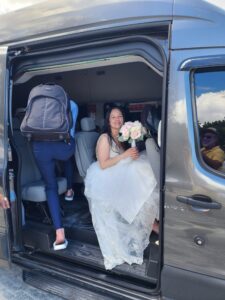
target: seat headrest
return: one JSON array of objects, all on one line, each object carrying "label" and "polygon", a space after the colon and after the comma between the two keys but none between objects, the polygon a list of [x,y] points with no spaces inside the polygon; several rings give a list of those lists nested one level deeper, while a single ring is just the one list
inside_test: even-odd
[{"label": "seat headrest", "polygon": [[158,133],[157,140],[159,148],[161,147],[161,121],[160,119],[158,126]]},{"label": "seat headrest", "polygon": [[93,118],[87,117],[85,117],[81,119],[81,130],[84,131],[93,131],[96,129],[95,120]]}]

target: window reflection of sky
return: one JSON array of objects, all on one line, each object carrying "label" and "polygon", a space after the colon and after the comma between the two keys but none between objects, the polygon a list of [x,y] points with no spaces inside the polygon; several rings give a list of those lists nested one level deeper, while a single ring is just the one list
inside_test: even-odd
[{"label": "window reflection of sky", "polygon": [[225,119],[225,71],[220,71],[216,72],[195,73],[195,90],[197,105],[198,120],[202,125],[206,122],[210,122],[221,121]]}]

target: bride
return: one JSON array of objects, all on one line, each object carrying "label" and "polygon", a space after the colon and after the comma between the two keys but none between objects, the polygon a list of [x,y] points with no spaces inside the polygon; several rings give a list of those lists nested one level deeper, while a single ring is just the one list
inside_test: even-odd
[{"label": "bride", "polygon": [[126,151],[123,144],[118,141],[119,131],[124,122],[124,118],[122,110],[117,107],[113,107],[107,112],[106,119],[106,132],[99,137],[96,149],[97,161],[92,164],[89,168],[85,180],[85,194],[88,200],[94,228],[96,232],[104,260],[105,268],[110,269],[125,262],[129,264],[135,263],[138,264],[143,264],[143,253],[149,242],[149,237],[152,230],[158,231],[155,221],[158,215],[158,194],[155,190],[156,185],[156,181],[146,155],[145,150],[139,154],[137,148],[130,148]]}]

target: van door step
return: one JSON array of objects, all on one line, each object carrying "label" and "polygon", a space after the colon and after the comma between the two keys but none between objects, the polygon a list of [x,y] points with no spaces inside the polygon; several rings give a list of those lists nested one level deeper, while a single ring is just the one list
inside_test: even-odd
[{"label": "van door step", "polygon": [[116,298],[112,298],[114,297],[98,293],[93,290],[88,289],[86,285],[83,286],[78,284],[74,285],[68,282],[62,281],[57,278],[38,272],[34,272],[23,270],[23,280],[28,284],[32,286],[45,291],[51,293],[60,297],[60,298],[74,300],[100,300],[98,299],[105,300],[111,300]]},{"label": "van door step", "polygon": [[[23,242],[28,251],[40,252],[52,255],[56,257],[84,265],[87,265],[91,267],[105,270],[102,254],[97,242],[97,238],[94,230],[83,228],[74,228],[72,229],[66,228],[66,233],[69,244],[66,250],[54,251],[52,247],[54,239],[54,232],[53,227],[42,224],[37,225],[35,222],[29,222],[23,229]],[[158,271],[159,267],[158,262],[159,247],[154,246],[154,236],[152,236],[149,247],[145,250],[144,261],[142,265],[132,264],[134,265],[123,264],[115,268],[110,272],[117,274],[139,279],[144,280],[153,284],[156,284],[158,280]]]},{"label": "van door step", "polygon": [[[104,265],[103,258],[100,248],[94,245],[78,242],[80,241],[71,241],[70,239],[68,246],[65,250],[57,251],[51,250],[46,253],[52,253],[56,257],[66,258],[68,260],[73,260],[80,263],[91,266],[95,268],[105,269]],[[114,268],[110,272],[112,273],[129,276],[130,277],[139,279],[147,281],[156,284],[158,279],[154,276],[152,271],[151,276],[147,275],[148,260],[144,259],[143,265],[132,264],[134,265],[124,264],[120,265]]]}]

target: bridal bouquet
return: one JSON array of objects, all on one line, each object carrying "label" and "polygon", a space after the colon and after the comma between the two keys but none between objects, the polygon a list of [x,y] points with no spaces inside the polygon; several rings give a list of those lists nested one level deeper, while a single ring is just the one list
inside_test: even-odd
[{"label": "bridal bouquet", "polygon": [[136,141],[141,141],[147,133],[147,132],[144,126],[138,121],[133,121],[135,122],[125,122],[123,126],[121,127],[119,132],[119,136],[118,140],[122,142],[127,141],[131,144],[132,148],[136,146]]}]

